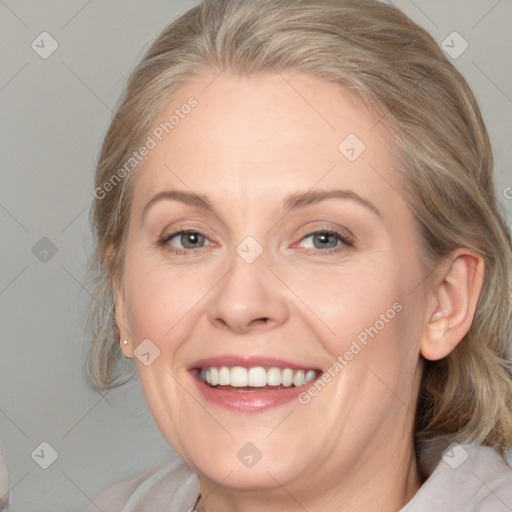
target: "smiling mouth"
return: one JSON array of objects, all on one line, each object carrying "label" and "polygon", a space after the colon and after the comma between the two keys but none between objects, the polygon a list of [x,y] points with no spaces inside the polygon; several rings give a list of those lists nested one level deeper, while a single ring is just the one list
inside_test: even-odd
[{"label": "smiling mouth", "polygon": [[214,389],[240,392],[263,391],[274,391],[304,386],[312,381],[322,373],[320,370],[283,368],[275,367],[266,367],[258,366],[247,368],[239,366],[229,367],[225,366],[219,367],[197,368],[191,372],[199,381]]}]

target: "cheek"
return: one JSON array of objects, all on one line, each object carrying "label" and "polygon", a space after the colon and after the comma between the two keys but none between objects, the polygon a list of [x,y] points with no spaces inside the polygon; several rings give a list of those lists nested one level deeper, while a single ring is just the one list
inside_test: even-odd
[{"label": "cheek", "polygon": [[360,261],[312,273],[296,272],[288,272],[286,277],[298,299],[304,306],[303,310],[310,318],[309,326],[314,326],[318,337],[331,345],[331,351],[338,353],[346,348],[350,341],[359,338],[362,342],[371,335],[367,332],[385,331],[395,320],[402,308],[401,299],[404,295],[397,269],[395,264],[371,263]]},{"label": "cheek", "polygon": [[208,279],[203,275],[188,271],[183,268],[172,268],[164,262],[156,262],[146,255],[138,257],[133,255],[125,269],[125,285],[126,307],[130,331],[139,341],[148,338],[162,348],[173,339],[172,332],[195,308],[208,291]]},{"label": "cheek", "polygon": [[375,260],[370,262],[366,259],[359,264],[347,265],[345,269],[326,272],[318,272],[313,275],[296,274],[294,290],[307,306],[304,310],[311,320],[307,322],[328,355],[335,374],[343,371],[353,384],[368,375],[368,369],[372,369],[394,388],[402,388],[401,380],[407,385],[417,364],[421,331],[421,308],[419,302],[419,286],[413,294],[419,278],[419,270],[413,263],[409,264],[390,252],[387,261],[375,254]]},{"label": "cheek", "polygon": [[149,338],[157,345],[161,345],[161,340],[165,337],[165,333],[172,328],[172,318],[177,315],[172,311],[176,306],[176,301],[173,296],[173,289],[161,284],[154,283],[152,277],[147,276],[150,278],[142,280],[132,277],[126,291],[127,312],[130,331],[136,338],[136,343],[140,342],[142,339]]}]

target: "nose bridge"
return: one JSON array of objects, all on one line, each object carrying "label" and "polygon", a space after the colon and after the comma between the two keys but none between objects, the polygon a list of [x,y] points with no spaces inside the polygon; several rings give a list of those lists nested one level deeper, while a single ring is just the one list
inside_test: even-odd
[{"label": "nose bridge", "polygon": [[264,325],[278,325],[286,320],[288,313],[286,298],[271,272],[267,268],[268,256],[263,247],[252,237],[246,237],[236,248],[230,259],[230,270],[220,282],[211,298],[208,313],[211,322],[217,325],[240,333]]}]

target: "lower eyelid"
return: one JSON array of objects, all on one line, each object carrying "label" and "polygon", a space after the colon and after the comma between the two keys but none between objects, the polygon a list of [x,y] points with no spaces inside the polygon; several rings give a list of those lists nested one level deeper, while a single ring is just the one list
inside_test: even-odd
[{"label": "lower eyelid", "polygon": [[[178,255],[186,255],[194,252],[197,253],[207,247],[218,245],[205,234],[198,230],[194,229],[182,229],[168,234],[161,237],[158,244],[166,247],[168,251]],[[353,240],[348,236],[333,230],[325,229],[327,230],[319,230],[308,233],[302,236],[299,241],[291,246],[300,248],[300,244],[307,238],[319,234],[328,234],[336,237],[339,242],[336,246],[323,248],[305,247],[301,248],[311,254],[326,253],[324,254],[333,253],[345,249],[354,245]],[[183,248],[168,244],[171,239],[187,233],[191,233],[201,235],[205,241],[204,245],[196,248]]]},{"label": "lower eyelid", "polygon": [[[171,252],[177,253],[177,251],[186,252],[196,251],[206,246],[213,245],[209,238],[198,230],[194,230],[190,229],[189,230],[183,229],[161,236],[158,240],[157,245],[166,248]],[[175,238],[187,233],[191,233],[200,235],[204,237],[205,241],[205,245],[194,249],[186,248],[181,248],[170,244],[170,241]]]},{"label": "lower eyelid", "polygon": [[[341,246],[350,246],[354,244],[351,238],[347,236],[332,230],[318,230],[313,232],[308,233],[302,236],[299,241],[294,246],[298,245],[306,239],[315,235],[321,234],[325,234],[333,236],[341,243],[336,246],[327,249],[334,249]],[[308,248],[314,250],[324,250],[324,249]]]}]

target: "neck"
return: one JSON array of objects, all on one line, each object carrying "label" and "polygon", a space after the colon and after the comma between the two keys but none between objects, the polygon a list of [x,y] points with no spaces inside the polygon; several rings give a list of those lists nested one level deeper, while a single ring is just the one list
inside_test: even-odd
[{"label": "neck", "polygon": [[[407,447],[397,451],[396,445],[389,443],[383,453],[379,454],[379,458],[371,457],[370,449],[347,471],[333,472],[329,475],[320,475],[320,479],[308,477],[307,482],[298,480],[282,485],[277,483],[278,479],[274,479],[274,487],[258,490],[245,490],[229,487],[229,477],[222,486],[200,474],[201,498],[196,508],[197,512],[254,512],[268,509],[286,512],[295,512],[299,508],[314,512],[397,512],[410,501],[421,485],[412,441]],[[342,479],[339,474],[346,474]]]}]

